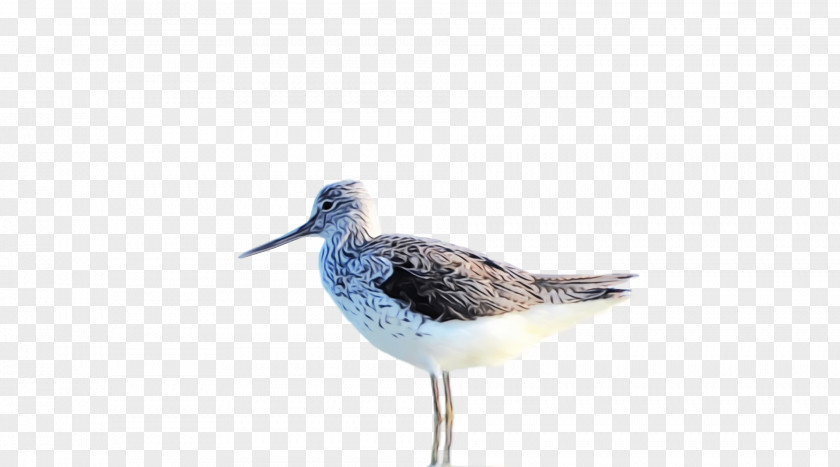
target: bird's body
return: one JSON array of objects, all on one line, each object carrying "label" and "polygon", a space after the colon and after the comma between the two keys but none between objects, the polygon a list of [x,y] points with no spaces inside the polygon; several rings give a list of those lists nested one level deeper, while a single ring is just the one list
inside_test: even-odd
[{"label": "bird's body", "polygon": [[[433,374],[476,366],[496,365],[517,357],[528,347],[626,299],[626,292],[602,288],[605,282],[613,283],[630,275],[587,276],[554,276],[542,280],[513,266],[495,261],[475,252],[433,239],[401,235],[382,235],[368,239],[363,238],[346,241],[328,238],[321,250],[320,268],[323,285],[347,318],[366,339],[379,349],[392,356]],[[432,258],[436,266],[449,265],[447,274],[470,284],[457,290],[457,282],[446,290],[466,312],[457,317],[421,313],[416,289],[417,271],[430,273],[432,263],[420,259]],[[561,303],[555,288],[540,285],[540,280],[550,283],[576,283],[583,292],[596,290],[600,298],[587,300],[566,295],[567,303]],[[395,278],[395,263],[410,266],[410,258],[418,263],[401,283],[388,288],[388,280]],[[467,315],[471,308],[477,308],[484,302],[494,302],[500,306],[482,315],[477,312]],[[437,279],[443,287],[446,279],[441,277]],[[504,295],[497,289],[514,291]]]},{"label": "bird's body", "polygon": [[[594,276],[533,274],[468,249],[433,239],[394,234],[380,235],[375,205],[359,182],[345,181],[326,186],[319,194],[310,220],[299,229],[242,255],[249,256],[284,244],[306,235],[317,234],[325,239],[320,255],[320,269],[323,285],[346,317],[363,336],[381,351],[430,373],[437,400],[437,376],[443,375],[447,398],[447,454],[451,436],[451,401],[447,374],[452,370],[477,366],[496,365],[518,356],[529,347],[627,299],[630,291],[610,287],[631,278],[633,274],[611,274]],[[435,401],[436,421],[440,423],[440,406]],[[436,463],[437,435],[432,463]]]}]

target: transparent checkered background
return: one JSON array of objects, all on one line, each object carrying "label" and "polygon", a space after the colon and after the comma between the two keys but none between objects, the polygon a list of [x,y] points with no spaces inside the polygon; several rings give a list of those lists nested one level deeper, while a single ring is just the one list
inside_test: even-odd
[{"label": "transparent checkered background", "polygon": [[453,372],[455,431],[453,465],[555,466],[560,465],[840,465],[840,311],[835,304],[840,262],[840,37],[840,4],[832,1],[790,2],[527,2],[526,8],[494,2],[160,2],[40,2],[0,1],[0,465],[357,465],[427,465],[431,440],[430,390],[427,375],[376,351],[343,318],[319,285],[317,238],[245,260],[236,255],[305,221],[313,197],[324,183],[347,178],[363,180],[378,200],[384,230],[429,236],[462,244],[538,272],[639,272],[632,301],[545,342],[504,367]]}]

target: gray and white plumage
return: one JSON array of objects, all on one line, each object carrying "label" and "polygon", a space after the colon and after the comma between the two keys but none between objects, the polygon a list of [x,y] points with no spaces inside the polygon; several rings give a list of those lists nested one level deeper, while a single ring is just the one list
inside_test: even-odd
[{"label": "gray and white plumage", "polygon": [[499,364],[518,356],[528,347],[599,312],[606,310],[628,298],[630,291],[612,287],[635,276],[624,273],[600,275],[554,275],[534,274],[474,251],[438,240],[398,234],[380,235],[375,204],[360,182],[343,181],[325,186],[317,196],[310,219],[301,227],[284,236],[244,253],[244,257],[272,249],[305,236],[316,235],[324,238],[319,264],[323,285],[350,322],[377,348],[430,373],[437,392],[436,375],[443,373],[448,395],[448,372],[454,369]]},{"label": "gray and white plumage", "polygon": [[535,305],[548,303],[560,304],[618,297],[629,291],[610,287],[634,276],[627,274],[615,274],[594,276],[558,275],[535,275],[509,264],[494,260],[471,250],[436,240],[405,235],[381,235],[363,245],[362,252],[373,257],[387,259],[391,265],[390,274],[376,283],[391,298],[405,303],[413,311],[436,321],[469,320],[511,312],[522,312]]}]

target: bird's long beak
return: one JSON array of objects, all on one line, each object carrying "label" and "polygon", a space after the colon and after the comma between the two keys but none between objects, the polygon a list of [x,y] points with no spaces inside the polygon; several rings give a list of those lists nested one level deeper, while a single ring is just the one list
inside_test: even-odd
[{"label": "bird's long beak", "polygon": [[298,228],[280,237],[260,246],[254,248],[240,255],[239,258],[244,258],[266,251],[273,249],[309,235],[316,233],[316,217],[314,216],[304,224]]}]

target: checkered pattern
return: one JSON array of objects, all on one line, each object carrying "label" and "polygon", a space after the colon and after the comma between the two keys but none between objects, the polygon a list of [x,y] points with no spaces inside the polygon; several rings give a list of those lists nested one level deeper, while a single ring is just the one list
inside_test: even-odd
[{"label": "checkered pattern", "polygon": [[840,282],[840,36],[840,2],[821,0],[794,2],[523,2],[523,7],[498,2],[202,1],[58,2],[0,1],[0,465],[425,465],[431,440],[431,391],[425,374],[379,353],[356,333],[322,291],[317,271],[318,240],[307,240],[243,261],[235,255],[304,222],[316,191],[328,181],[361,178],[378,199],[384,230],[435,237],[471,247],[537,272],[633,271],[640,274],[631,302],[542,344],[503,367],[453,372],[456,411],[453,465],[840,465],[840,314],[828,295]]}]

